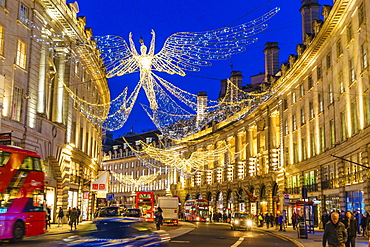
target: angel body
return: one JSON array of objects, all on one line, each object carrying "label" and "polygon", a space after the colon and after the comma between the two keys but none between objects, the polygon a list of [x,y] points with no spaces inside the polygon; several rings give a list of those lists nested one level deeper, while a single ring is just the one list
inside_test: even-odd
[{"label": "angel body", "polygon": [[143,87],[150,104],[150,109],[156,111],[159,107],[157,102],[159,97],[165,98],[168,103],[169,99],[165,94],[161,86],[165,87],[166,89],[186,105],[193,104],[194,110],[194,102],[184,102],[184,97],[179,96],[187,93],[162,79],[153,73],[153,71],[165,72],[169,74],[177,74],[182,76],[186,75],[185,71],[200,71],[199,66],[209,66],[212,64],[207,60],[224,60],[229,58],[234,54],[243,52],[249,44],[256,42],[256,38],[250,37],[265,30],[267,27],[266,21],[275,15],[281,9],[275,8],[258,18],[243,24],[233,27],[226,27],[210,31],[202,32],[178,32],[168,37],[162,49],[156,54],[154,54],[155,46],[155,33],[152,29],[152,38],[149,51],[142,41],[139,54],[132,39],[132,34],[129,35],[129,47],[124,39],[118,36],[109,36],[93,37],[96,41],[102,57],[105,62],[107,77],[119,76],[130,73],[136,72],[140,72],[140,78],[138,86]]}]

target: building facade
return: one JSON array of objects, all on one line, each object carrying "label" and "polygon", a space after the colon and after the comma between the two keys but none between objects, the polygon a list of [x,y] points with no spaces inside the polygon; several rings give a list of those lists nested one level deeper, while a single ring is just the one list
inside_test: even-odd
[{"label": "building facade", "polygon": [[72,100],[78,98],[95,103],[108,103],[110,99],[108,87],[102,68],[102,63],[97,52],[89,39],[92,35],[92,30],[86,27],[86,17],[76,17],[79,10],[77,2],[67,4],[65,0],[26,0],[22,1],[2,0],[0,6],[0,99],[1,110],[0,132],[11,132],[13,145],[38,152],[45,162],[47,181],[46,204],[51,207],[54,220],[56,208],[79,207],[83,213],[83,220],[91,217],[93,203],[90,194],[90,182],[95,179],[100,165],[102,136],[101,129],[99,125],[82,114],[77,101]]}]

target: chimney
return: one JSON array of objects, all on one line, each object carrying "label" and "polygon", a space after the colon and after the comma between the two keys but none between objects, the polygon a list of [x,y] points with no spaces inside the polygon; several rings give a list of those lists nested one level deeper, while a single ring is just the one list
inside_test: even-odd
[{"label": "chimney", "polygon": [[207,105],[208,97],[206,92],[202,91],[203,92],[198,92],[197,99],[197,115],[196,120],[197,128],[201,127],[201,125],[200,125],[204,118],[207,111]]},{"label": "chimney", "polygon": [[279,52],[280,48],[278,46],[278,42],[267,42],[265,45],[264,53],[265,55],[265,76],[264,81],[267,82],[269,81],[269,76],[271,75],[275,75],[279,70]]},{"label": "chimney", "polygon": [[313,27],[313,21],[316,19],[320,19],[320,5],[318,4],[318,0],[303,0],[302,2],[302,6],[299,11],[301,12],[302,20],[302,40],[304,41],[305,34],[308,33],[312,33]]}]

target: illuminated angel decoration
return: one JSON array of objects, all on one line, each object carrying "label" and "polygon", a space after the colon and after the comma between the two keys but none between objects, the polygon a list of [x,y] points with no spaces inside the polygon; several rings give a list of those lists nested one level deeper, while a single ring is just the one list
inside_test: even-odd
[{"label": "illuminated angel decoration", "polygon": [[157,177],[159,175],[155,174],[145,175],[141,176],[136,179],[134,179],[132,175],[124,175],[119,173],[111,172],[115,179],[116,180],[126,186],[131,186],[134,188],[135,188],[149,184],[154,181]]},{"label": "illuminated angel decoration", "polygon": [[[201,66],[211,66],[210,60],[224,60],[229,58],[234,54],[245,51],[247,45],[254,43],[258,39],[251,37],[263,31],[267,28],[266,21],[275,15],[279,10],[279,8],[275,8],[258,18],[246,23],[233,27],[226,27],[215,30],[202,32],[181,32],[175,33],[168,37],[163,47],[159,52],[155,54],[155,33],[152,29],[152,39],[150,45],[149,50],[142,40],[140,40],[141,45],[139,53],[136,49],[132,37],[132,33],[129,34],[129,46],[124,39],[118,36],[102,36],[93,38],[96,42],[106,67],[107,77],[120,76],[131,73],[140,72],[140,79],[134,93],[137,93],[137,89],[143,88],[149,101],[149,111],[152,119],[158,119],[159,113],[163,112],[174,115],[183,116],[187,119],[195,116],[197,111],[197,95],[192,94],[178,88],[172,84],[154,74],[153,71],[165,72],[169,74],[177,74],[182,76],[186,75],[185,71],[199,71]],[[166,93],[168,92],[195,112],[193,114],[179,106],[174,99],[173,99]],[[122,121],[126,121],[128,114],[122,114]],[[212,106],[212,102],[208,101],[208,104]],[[213,102],[213,108],[217,103]],[[136,99],[136,96],[131,98]]]}]

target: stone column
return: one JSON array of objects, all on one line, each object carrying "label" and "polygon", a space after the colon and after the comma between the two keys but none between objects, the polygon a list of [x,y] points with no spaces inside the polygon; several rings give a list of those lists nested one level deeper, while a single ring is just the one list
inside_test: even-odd
[{"label": "stone column", "polygon": [[65,66],[65,61],[67,50],[64,48],[55,48],[57,52],[57,68],[56,79],[55,77],[56,82],[53,89],[53,93],[54,97],[53,96],[52,120],[53,122],[62,123],[63,123],[63,111],[64,87],[63,82],[64,84]]}]

